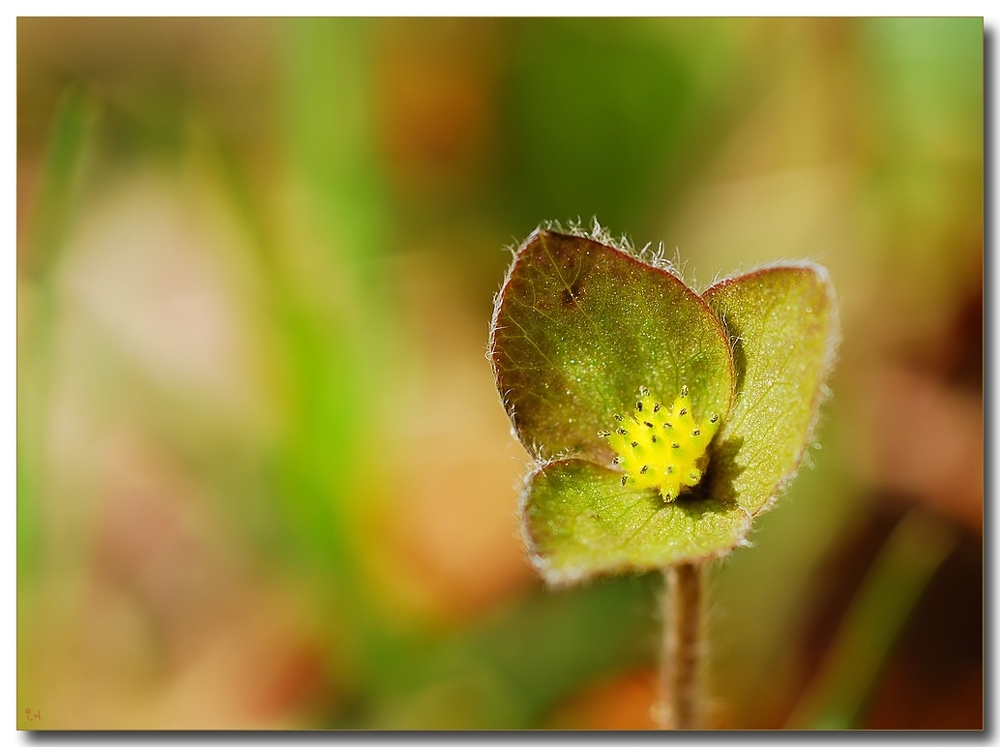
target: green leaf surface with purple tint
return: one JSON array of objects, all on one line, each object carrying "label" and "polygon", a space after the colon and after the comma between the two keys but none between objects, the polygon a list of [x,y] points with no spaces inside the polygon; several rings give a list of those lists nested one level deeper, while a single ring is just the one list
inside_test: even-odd
[{"label": "green leaf surface with purple tint", "polygon": [[737,392],[733,408],[717,439],[721,446],[715,460],[717,497],[734,501],[755,515],[770,507],[798,469],[812,438],[839,336],[835,296],[825,270],[817,265],[805,264],[766,268],[717,283],[702,295],[723,321],[733,344]]},{"label": "green leaf surface with purple tint", "polygon": [[543,459],[570,453],[609,463],[613,454],[598,432],[613,427],[613,414],[631,411],[640,387],[647,386],[660,401],[672,402],[686,383],[695,413],[715,412],[724,420],[730,409],[733,387],[733,361],[726,333],[708,306],[675,275],[642,262],[620,250],[590,239],[539,230],[532,234],[520,248],[497,300],[489,353],[496,375],[496,382],[519,439],[535,456]]}]

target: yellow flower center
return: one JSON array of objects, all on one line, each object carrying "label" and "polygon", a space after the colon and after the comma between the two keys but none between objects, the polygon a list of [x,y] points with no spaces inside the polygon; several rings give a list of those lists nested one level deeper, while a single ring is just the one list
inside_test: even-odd
[{"label": "yellow flower center", "polygon": [[714,414],[700,422],[696,421],[691,411],[687,387],[683,386],[680,394],[668,409],[655,401],[646,387],[640,388],[640,396],[630,416],[615,415],[616,425],[615,430],[600,432],[617,454],[613,462],[623,470],[622,486],[629,484],[638,489],[656,488],[665,501],[673,501],[684,488],[698,485],[707,463],[707,448],[719,426],[719,417]]}]

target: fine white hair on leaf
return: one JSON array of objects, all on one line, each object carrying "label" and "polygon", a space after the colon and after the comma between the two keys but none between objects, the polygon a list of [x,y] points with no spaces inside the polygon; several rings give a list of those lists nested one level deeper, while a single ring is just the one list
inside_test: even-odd
[{"label": "fine white hair on leaf", "polygon": [[667,271],[676,276],[680,277],[679,273],[672,262],[666,258],[664,243],[659,241],[656,250],[651,254],[650,263],[655,267]]},{"label": "fine white hair on leaf", "polygon": [[639,257],[640,252],[636,251],[629,237],[625,235],[618,237],[613,236],[606,227],[602,226],[595,215],[587,228],[579,217],[567,221],[565,228],[560,220],[546,220],[539,226],[539,230],[551,231],[588,239],[611,246],[616,249],[635,257]]}]

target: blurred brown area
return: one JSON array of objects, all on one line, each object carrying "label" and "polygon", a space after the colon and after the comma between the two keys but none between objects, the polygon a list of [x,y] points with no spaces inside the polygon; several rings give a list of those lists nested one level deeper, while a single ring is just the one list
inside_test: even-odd
[{"label": "blurred brown area", "polygon": [[709,713],[719,729],[782,728],[892,528],[911,509],[925,510],[961,537],[908,618],[858,727],[979,729],[983,722],[983,39],[980,19],[425,19],[19,18],[17,27],[18,497],[18,727],[49,729],[517,728],[646,729],[655,692],[655,618],[639,625],[655,583],[622,581],[556,594],[540,588],[519,544],[516,500],[528,457],[512,437],[484,355],[493,296],[516,243],[543,220],[597,220],[640,245],[661,241],[696,286],[761,263],[806,256],[827,265],[840,298],[843,342],[817,447],[779,508],[757,521],[752,543],[713,568],[710,590]]},{"label": "blurred brown area", "polygon": [[655,701],[658,676],[653,668],[625,672],[612,679],[591,684],[573,695],[554,709],[546,726],[555,729],[596,730],[654,730],[659,728],[652,716],[650,704]]}]

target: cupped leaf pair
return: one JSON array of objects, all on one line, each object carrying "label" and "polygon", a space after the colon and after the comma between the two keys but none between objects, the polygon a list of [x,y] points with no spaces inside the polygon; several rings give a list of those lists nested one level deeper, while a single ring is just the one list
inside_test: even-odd
[{"label": "cupped leaf pair", "polygon": [[516,435],[537,461],[527,477],[521,503],[523,533],[533,564],[550,584],[564,584],[606,573],[649,570],[720,556],[745,542],[753,518],[769,508],[793,477],[812,438],[838,338],[834,292],[824,269],[812,263],[774,265],[718,282],[699,295],[668,269],[650,264],[629,252],[584,236],[537,230],[521,245],[495,303],[489,351],[497,386]]}]

